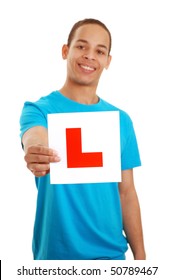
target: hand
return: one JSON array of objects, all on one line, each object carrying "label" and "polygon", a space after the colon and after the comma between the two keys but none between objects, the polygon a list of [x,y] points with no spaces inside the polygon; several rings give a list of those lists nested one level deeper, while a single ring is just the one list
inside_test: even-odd
[{"label": "hand", "polygon": [[60,161],[60,157],[58,156],[57,152],[52,149],[48,148],[47,146],[37,145],[30,145],[27,150],[24,158],[27,164],[27,168],[37,177],[40,177],[45,175],[49,173],[50,171],[50,163],[53,162],[58,162]]}]

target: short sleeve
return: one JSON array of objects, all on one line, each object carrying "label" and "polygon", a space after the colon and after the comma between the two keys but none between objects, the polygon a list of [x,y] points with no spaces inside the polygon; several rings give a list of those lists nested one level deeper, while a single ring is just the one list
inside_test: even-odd
[{"label": "short sleeve", "polygon": [[47,117],[44,113],[36,104],[37,103],[27,102],[29,101],[25,102],[21,113],[20,120],[20,136],[22,139],[23,134],[29,129],[35,126],[45,126],[43,127],[47,128]]},{"label": "short sleeve", "polygon": [[123,124],[123,120],[120,127],[121,139],[121,169],[124,170],[130,169],[136,167],[141,166],[141,162],[139,150],[136,136],[134,128],[132,121],[128,115],[126,116],[126,120]]}]

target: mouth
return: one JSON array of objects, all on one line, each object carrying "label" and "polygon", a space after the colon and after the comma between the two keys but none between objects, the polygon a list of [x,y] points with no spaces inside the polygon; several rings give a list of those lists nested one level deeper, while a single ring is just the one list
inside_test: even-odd
[{"label": "mouth", "polygon": [[88,72],[92,72],[96,70],[96,68],[92,66],[84,65],[83,64],[79,64],[80,68],[81,68]]}]

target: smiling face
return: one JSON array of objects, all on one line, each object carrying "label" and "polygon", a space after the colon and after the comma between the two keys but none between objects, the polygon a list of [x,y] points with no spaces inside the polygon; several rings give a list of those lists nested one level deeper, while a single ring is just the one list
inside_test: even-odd
[{"label": "smiling face", "polygon": [[108,68],[111,60],[111,56],[109,55],[110,39],[108,34],[106,30],[102,27],[97,24],[88,24],[81,26],[76,30],[72,40],[70,46],[64,45],[62,49],[62,55],[64,59],[67,59],[67,81],[71,83],[86,86],[90,86],[97,87],[99,79],[103,70]]}]

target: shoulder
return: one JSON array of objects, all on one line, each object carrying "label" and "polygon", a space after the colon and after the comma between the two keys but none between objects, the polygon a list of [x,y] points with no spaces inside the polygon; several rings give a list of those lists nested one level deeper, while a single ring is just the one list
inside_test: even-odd
[{"label": "shoulder", "polygon": [[56,103],[57,105],[58,95],[56,91],[54,91],[49,94],[41,97],[39,99],[35,101],[27,101],[24,103],[23,110],[26,111],[39,111],[43,113],[44,114],[46,114],[53,110],[55,106]]},{"label": "shoulder", "polygon": [[27,105],[32,104],[36,106],[42,106],[53,103],[53,101],[55,101],[57,99],[58,95],[56,91],[54,91],[52,92],[47,95],[45,95],[41,97],[37,100],[33,101],[26,101],[25,104]]}]

